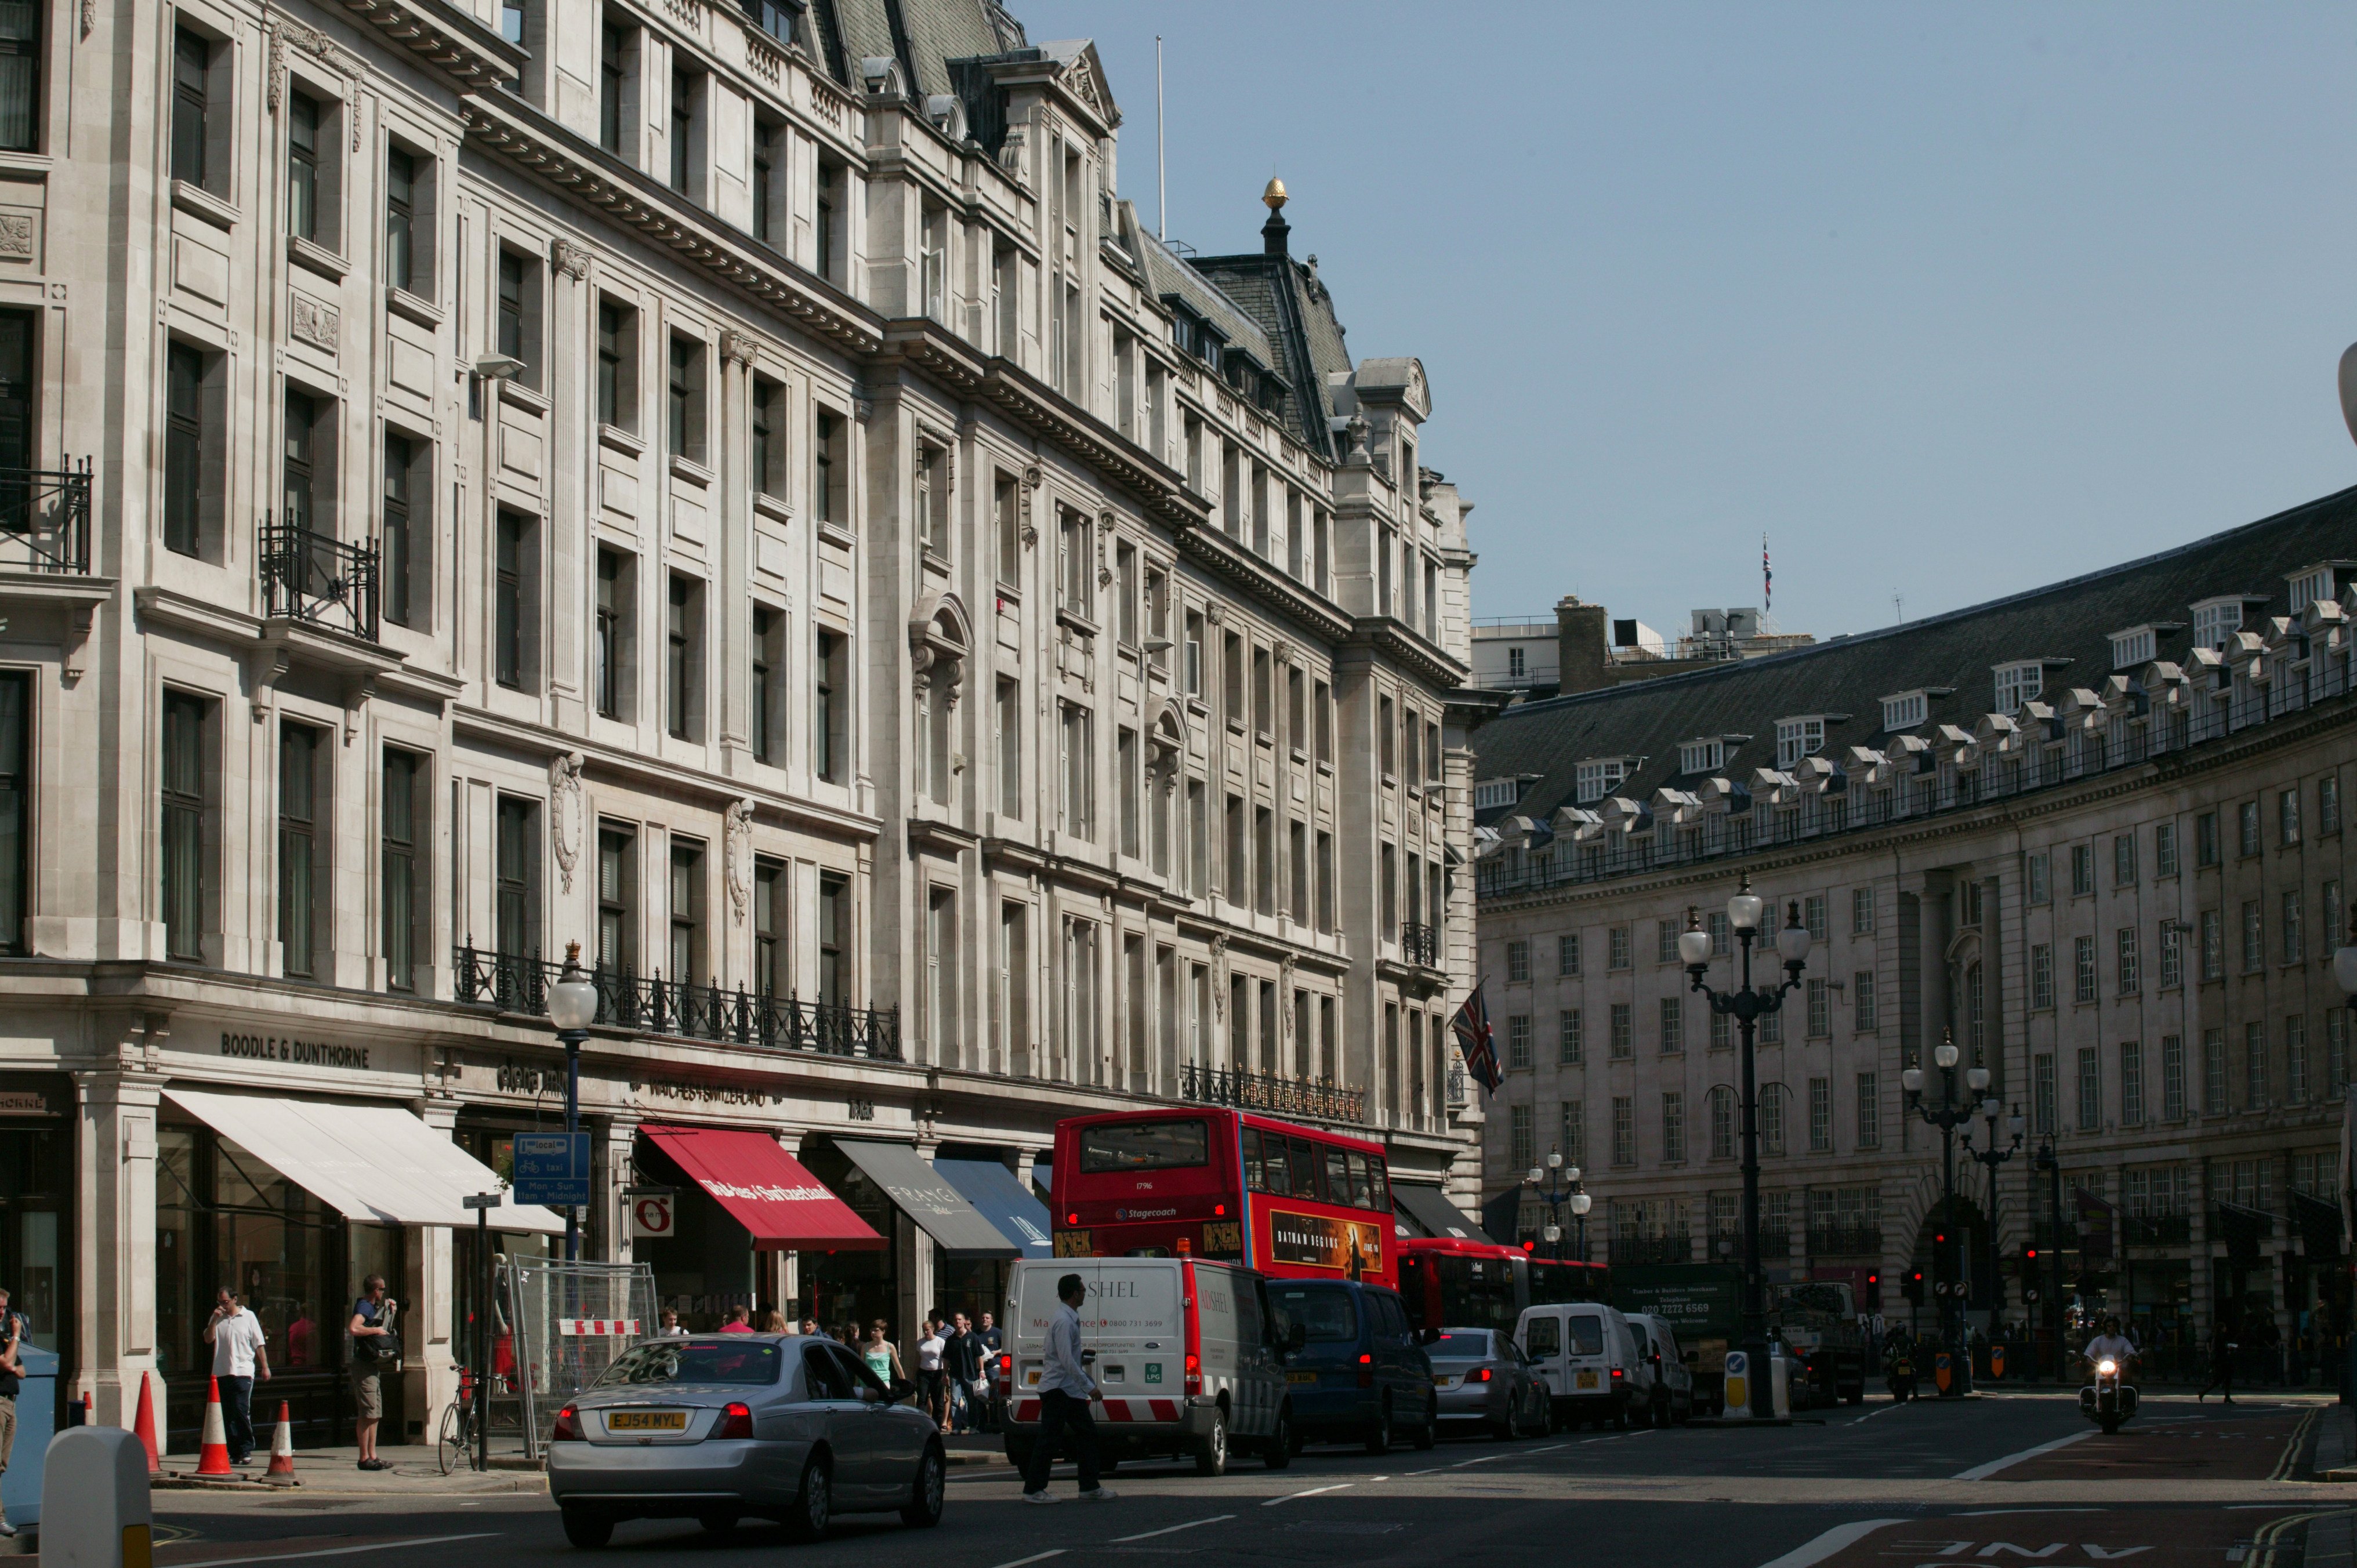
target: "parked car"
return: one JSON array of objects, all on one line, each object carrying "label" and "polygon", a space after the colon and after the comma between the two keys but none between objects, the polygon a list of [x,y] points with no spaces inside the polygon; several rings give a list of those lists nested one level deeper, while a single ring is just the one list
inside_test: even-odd
[{"label": "parked car", "polygon": [[1287,1359],[1286,1374],[1297,1440],[1362,1440],[1369,1454],[1383,1454],[1404,1434],[1420,1449],[1429,1449],[1437,1439],[1440,1403],[1425,1336],[1411,1328],[1402,1297],[1389,1288],[1343,1280],[1277,1279],[1269,1282],[1270,1306],[1299,1345]]},{"label": "parked car", "polygon": [[1659,1315],[1625,1314],[1637,1338],[1643,1365],[1645,1399],[1642,1408],[1643,1418],[1656,1427],[1691,1420],[1695,1410],[1695,1366],[1679,1344],[1674,1327]]},{"label": "parked car", "polygon": [[1009,1284],[1003,1364],[1007,1392],[1003,1423],[1006,1456],[1019,1467],[1028,1459],[1040,1419],[1039,1385],[1047,1327],[1059,1307],[1057,1283],[1066,1274],[1080,1274],[1089,1295],[1080,1312],[1082,1345],[1105,1401],[1096,1412],[1098,1452],[1105,1463],[1157,1455],[1192,1455],[1199,1475],[1223,1475],[1232,1452],[1259,1455],[1272,1469],[1286,1466],[1295,1449],[1282,1316],[1271,1309],[1265,1278],[1242,1265],[1181,1258],[1122,1257],[1025,1260],[1016,1262]]},{"label": "parked car", "polygon": [[1600,1303],[1572,1303],[1528,1307],[1521,1314],[1515,1340],[1547,1386],[1556,1424],[1568,1427],[1591,1423],[1625,1429],[1629,1424],[1631,1405],[1639,1385],[1633,1334],[1624,1315]]},{"label": "parked car", "polygon": [[718,1335],[650,1340],[623,1352],[589,1390],[565,1405],[556,1416],[546,1464],[549,1492],[561,1509],[566,1538],[578,1548],[603,1547],[619,1520],[635,1518],[694,1518],[711,1533],[725,1533],[747,1516],[777,1520],[803,1540],[823,1537],[835,1513],[897,1510],[909,1526],[931,1527],[942,1517],[946,1468],[939,1430],[928,1415],[906,1403],[909,1383],[884,1384],[859,1359],[832,1340],[791,1336]]},{"label": "parked car", "polygon": [[1548,1391],[1534,1369],[1522,1354],[1511,1332],[1484,1328],[1448,1328],[1427,1348],[1442,1422],[1481,1423],[1492,1434],[1504,1439],[1544,1434],[1551,1424]]}]

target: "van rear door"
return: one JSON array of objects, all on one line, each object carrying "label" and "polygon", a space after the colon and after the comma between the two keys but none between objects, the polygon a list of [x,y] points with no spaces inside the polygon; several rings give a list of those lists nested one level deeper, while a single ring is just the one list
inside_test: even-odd
[{"label": "van rear door", "polygon": [[1010,1290],[1014,1310],[1015,1391],[1018,1397],[1039,1387],[1047,1327],[1059,1306],[1055,1292],[1058,1280],[1067,1273],[1080,1274],[1089,1294],[1079,1313],[1082,1347],[1096,1352],[1094,1374],[1108,1394],[1178,1393],[1181,1391],[1184,1347],[1177,1259],[1065,1259],[1019,1262]]}]

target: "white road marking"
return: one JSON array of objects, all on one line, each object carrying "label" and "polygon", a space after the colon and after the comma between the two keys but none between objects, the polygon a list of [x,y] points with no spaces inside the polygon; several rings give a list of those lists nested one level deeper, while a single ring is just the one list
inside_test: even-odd
[{"label": "white road marking", "polygon": [[[1351,1487],[1356,1483],[1340,1483],[1306,1490],[1270,1499],[1261,1504],[1264,1508],[1275,1506],[1286,1501]],[[1016,1568],[1011,1563],[1001,1568]]]},{"label": "white road marking", "polygon": [[1849,1424],[1857,1424],[1904,1407],[1900,1402],[1895,1402],[1882,1409],[1871,1412],[1865,1415],[1854,1419]]},{"label": "white road marking", "polygon": [[1567,1447],[1569,1444],[1557,1444],[1534,1449],[1527,1451],[1533,1454],[1536,1454],[1555,1451]]},{"label": "white road marking", "polygon": [[315,1550],[289,1553],[255,1555],[236,1558],[209,1560],[202,1568],[233,1568],[237,1565],[286,1562],[371,1552],[399,1547],[412,1547],[496,1537],[500,1532],[474,1532],[438,1537],[393,1540],[369,1544]]},{"label": "white road marking", "polygon": [[1112,1543],[1118,1544],[1140,1541],[1186,1530],[1212,1523],[1225,1521],[1237,1517],[1232,1515],[1221,1515],[1118,1538],[1113,1538]]},{"label": "white road marking", "polygon": [[1440,1473],[1446,1466],[1418,1471],[1405,1473],[1407,1477],[1419,1477]]},{"label": "white road marking", "polygon": [[1025,1568],[1028,1564],[1039,1563],[1066,1553],[1068,1549],[1054,1549],[997,1565],[995,1568]]},{"label": "white road marking", "polygon": [[1447,1467],[1465,1467],[1484,1463],[1491,1462],[1514,1455],[1501,1454],[1480,1456],[1458,1463]]},{"label": "white road marking", "polygon": [[1807,1568],[1842,1551],[1878,1529],[1902,1521],[1889,1518],[1855,1521],[1832,1528],[1794,1550],[1766,1563],[1760,1568]]},{"label": "white road marking", "polygon": [[2091,1426],[2060,1439],[2029,1448],[1970,1468],[1950,1478],[1960,1481],[1975,1481],[1986,1478],[2017,1464],[2065,1447],[2094,1434],[2097,1429]]}]

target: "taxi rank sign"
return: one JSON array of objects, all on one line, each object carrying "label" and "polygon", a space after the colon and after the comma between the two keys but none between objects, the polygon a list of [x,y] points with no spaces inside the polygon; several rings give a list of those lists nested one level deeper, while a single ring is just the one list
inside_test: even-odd
[{"label": "taxi rank sign", "polygon": [[517,1133],[512,1139],[512,1197],[517,1203],[557,1208],[587,1206],[590,1202],[590,1135],[587,1133]]}]

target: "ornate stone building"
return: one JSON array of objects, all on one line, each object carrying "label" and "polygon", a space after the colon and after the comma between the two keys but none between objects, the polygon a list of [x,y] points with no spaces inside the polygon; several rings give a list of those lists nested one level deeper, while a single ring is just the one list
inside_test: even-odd
[{"label": "ornate stone building", "polygon": [[[260,1104],[331,1129],[390,1106],[502,1172],[516,1133],[563,1125],[563,1060],[543,1015],[554,965],[577,942],[602,992],[579,1090],[598,1171],[583,1255],[653,1261],[659,1293],[697,1320],[736,1301],[909,1326],[935,1302],[993,1303],[996,1262],[940,1256],[841,1136],[1029,1171],[1062,1114],[1195,1099],[1279,1105],[1383,1138],[1403,1177],[1471,1182],[1473,1131],[1448,1085],[1445,1022],[1470,960],[1469,801],[1466,511],[1455,488],[1417,460],[1431,394],[1414,358],[1351,359],[1315,259],[1296,260],[1275,188],[1255,249],[1214,258],[1164,246],[1119,195],[1115,99],[1087,42],[1034,44],[996,1],[183,0],[178,5],[40,6],[0,55],[0,1276],[102,1421],[125,1421],[142,1373],[164,1374],[175,1431],[194,1425],[211,1286],[234,1281],[260,1308],[306,1439],[336,1431],[340,1303],[375,1269],[412,1305],[398,1417],[413,1434],[447,1402],[473,1281],[471,1242],[399,1210],[356,1215],[318,1169],[279,1168],[239,1134]],[[888,1240],[883,1253],[760,1251],[641,1133],[655,1125],[770,1134]],[[628,1190],[676,1189],[674,1232],[638,1240]]]},{"label": "ornate stone building", "polygon": [[[1486,1124],[1485,1189],[1494,1227],[1530,1234],[1543,1219],[1521,1176],[1556,1147],[1587,1173],[1594,1254],[1623,1262],[1715,1260],[1738,1230],[1739,1133],[1730,1025],[1691,991],[1675,949],[1692,908],[1717,938],[1711,984],[1734,987],[1725,904],[1743,878],[1815,939],[1801,986],[1761,1037],[1760,1075],[1769,1263],[1790,1278],[1883,1278],[1885,1312],[1913,1311],[1896,1283],[1918,1267],[1935,1283],[1927,1228],[1942,1197],[1940,1133],[1910,1116],[1900,1084],[1948,1036],[2000,1108],[2027,1122],[2024,1152],[1989,1174],[1960,1155],[1959,1209],[1975,1326],[2024,1319],[2020,1251],[2047,1234],[2060,1186],[2066,1285],[2086,1304],[2134,1314],[2143,1337],[2180,1344],[2221,1310],[2274,1320],[2287,1337],[2319,1300],[2346,1311],[2336,1162],[2348,1079],[2348,1011],[2330,977],[2351,889],[2343,800],[2357,774],[2349,567],[2357,492],[2346,492],[2173,551],[1944,616],[1641,685],[1520,705],[1480,734],[1480,958],[1509,1077]],[[2037,1166],[2043,1145],[2061,1162],[2059,1185]],[[1755,978],[1781,980],[1771,947]]]}]

